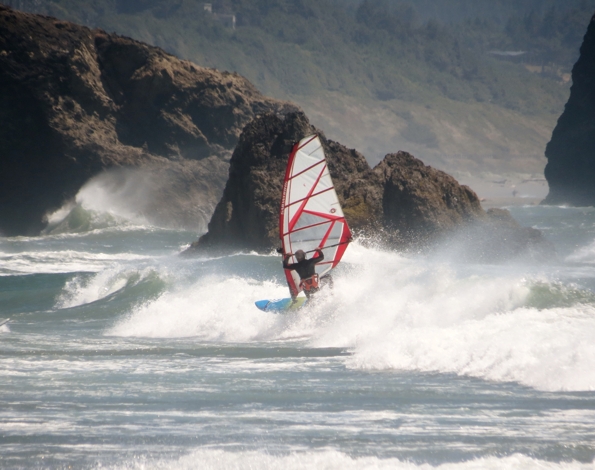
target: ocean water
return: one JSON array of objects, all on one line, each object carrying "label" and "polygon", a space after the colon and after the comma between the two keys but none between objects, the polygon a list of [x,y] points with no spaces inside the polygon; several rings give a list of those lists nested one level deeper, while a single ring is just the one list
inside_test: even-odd
[{"label": "ocean water", "polygon": [[519,222],[539,228],[556,247],[558,257],[543,265],[520,260],[504,264],[486,265],[463,264],[439,251],[430,256],[407,255],[353,243],[336,273],[334,290],[320,293],[316,303],[296,313],[277,315],[256,310],[254,300],[287,296],[278,254],[238,253],[230,256],[186,258],[177,255],[198,234],[152,226],[141,218],[81,207],[42,237],[0,238],[0,318],[12,318],[0,328],[0,468],[170,469],[595,469],[595,209],[527,206],[510,208]]}]

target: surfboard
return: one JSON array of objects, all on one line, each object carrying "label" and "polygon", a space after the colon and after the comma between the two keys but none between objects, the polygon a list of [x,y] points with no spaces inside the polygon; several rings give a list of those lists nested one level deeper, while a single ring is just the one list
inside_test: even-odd
[{"label": "surfboard", "polygon": [[279,299],[269,300],[262,300],[255,302],[256,306],[261,310],[266,312],[281,313],[297,310],[302,307],[306,304],[308,299],[305,297],[297,297],[295,302],[290,298]]},{"label": "surfboard", "polygon": [[[314,253],[316,248],[320,247],[324,254],[324,260],[316,264],[315,271],[321,279],[332,271],[339,263],[351,239],[351,233],[344,215],[330,175],[322,144],[318,135],[311,135],[302,139],[294,145],[287,164],[282,193],[279,223],[279,230],[283,254],[302,250],[308,255]],[[285,269],[285,276],[292,296],[297,296],[300,291],[300,278],[296,271]],[[289,262],[294,264],[297,260],[293,255]],[[259,303],[273,301],[259,301],[255,304],[260,308]]]},{"label": "surfboard", "polygon": [[4,325],[5,324],[7,324],[10,320],[10,318],[4,320],[0,320],[0,327]]}]

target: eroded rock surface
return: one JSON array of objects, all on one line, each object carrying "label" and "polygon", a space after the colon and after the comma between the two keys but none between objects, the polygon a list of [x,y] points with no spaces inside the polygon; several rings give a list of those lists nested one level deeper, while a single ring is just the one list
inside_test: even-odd
[{"label": "eroded rock surface", "polygon": [[373,170],[382,186],[382,222],[384,227],[394,232],[406,242],[421,241],[435,237],[458,226],[485,217],[477,195],[469,187],[459,184],[452,176],[428,166],[407,152],[399,152],[387,155]]},{"label": "eroded rock surface", "polygon": [[[176,58],[159,49],[130,39],[47,17],[22,13],[0,5],[0,232],[5,235],[36,234],[43,228],[45,215],[72,198],[88,179],[106,169],[119,166],[154,166],[173,180],[173,187],[186,188],[185,194],[175,193],[174,199],[156,198],[156,212],[168,213],[168,205],[178,212],[191,211],[181,219],[191,220],[191,212],[206,200],[212,209],[220,197],[227,170],[227,161],[244,125],[257,114],[266,111],[283,112],[296,106],[264,97],[245,79],[239,75],[203,68]],[[214,176],[196,185],[210,170]],[[213,162],[214,157],[226,163]]]},{"label": "eroded rock surface", "polygon": [[364,234],[387,245],[403,248],[428,248],[437,244],[448,245],[465,260],[498,261],[527,253],[548,256],[553,254],[552,247],[544,240],[539,231],[520,227],[506,210],[484,212],[477,196],[470,188],[460,185],[448,174],[425,165],[406,151],[388,155],[373,170],[361,154],[325,138],[324,133],[311,126],[303,112],[294,112],[281,116],[271,113],[258,116],[246,126],[231,159],[229,177],[223,195],[211,219],[208,232],[192,245],[189,252],[213,249],[239,249],[267,251],[279,246],[278,223],[283,180],[288,159],[293,144],[308,135],[315,133],[319,135],[326,154],[330,173],[350,227],[357,234]]},{"label": "eroded rock surface", "polygon": [[362,155],[335,142],[327,140],[322,133],[314,128],[302,112],[295,112],[283,117],[270,113],[257,117],[245,127],[231,159],[229,176],[222,198],[218,204],[209,224],[209,230],[195,246],[210,247],[231,247],[264,250],[277,246],[279,242],[278,225],[283,178],[289,155],[294,144],[305,136],[315,133],[319,133],[327,156],[329,171],[334,182],[337,193],[354,229],[361,228],[376,220],[381,203],[379,187],[369,183],[377,179]]}]

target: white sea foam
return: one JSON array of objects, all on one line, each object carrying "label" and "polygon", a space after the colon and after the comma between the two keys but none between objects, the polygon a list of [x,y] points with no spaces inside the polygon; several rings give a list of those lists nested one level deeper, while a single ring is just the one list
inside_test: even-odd
[{"label": "white sea foam", "polygon": [[569,255],[566,259],[567,261],[572,262],[590,264],[595,264],[595,241],[584,247],[579,248]]},{"label": "white sea foam", "polygon": [[580,470],[593,469],[593,463],[567,462],[552,462],[536,459],[520,454],[503,457],[487,457],[466,461],[436,465],[415,463],[393,458],[382,459],[377,457],[352,457],[342,452],[327,450],[316,452],[294,452],[288,455],[272,455],[268,453],[255,451],[234,452],[208,449],[195,451],[178,459],[152,459],[140,457],[115,465],[99,465],[95,468],[108,468],[122,470],[180,470],[200,468],[202,470],[230,470],[277,469],[282,468],[286,470],[319,469],[332,469],[353,470],[369,469],[380,470],[385,469],[408,470]]},{"label": "white sea foam", "polygon": [[545,311],[538,311],[534,309],[518,309],[506,314],[492,315],[480,321],[476,320],[456,322],[449,326],[415,328],[395,326],[380,337],[374,334],[364,338],[360,337],[353,357],[348,361],[349,367],[369,369],[389,369],[452,372],[498,381],[514,381],[543,390],[595,390],[595,348],[591,339],[595,333],[595,309],[590,307],[583,309],[556,309]]},{"label": "white sea foam", "polygon": [[513,381],[542,390],[595,390],[595,308],[584,304],[540,310],[526,306],[534,282],[516,267],[494,271],[475,270],[421,260],[352,245],[346,257],[343,272],[335,275],[335,291],[319,295],[316,303],[294,314],[275,315],[257,310],[252,302],[262,298],[287,297],[287,286],[272,282],[258,282],[250,279],[211,277],[199,279],[192,285],[165,293],[159,298],[138,307],[107,333],[119,336],[172,337],[196,337],[202,340],[230,342],[276,341],[294,338],[306,339],[314,347],[348,347],[353,354],[345,359],[347,367],[371,370],[417,370],[461,374],[497,381]]},{"label": "white sea foam", "polygon": [[88,276],[78,275],[68,281],[56,301],[55,308],[69,308],[93,302],[106,297],[122,289],[128,285],[138,282],[155,272],[152,268],[146,268],[142,270],[119,267],[117,267],[101,271],[90,278]]},{"label": "white sea foam", "polygon": [[269,282],[264,283],[237,278],[223,278],[211,276],[202,279],[193,285],[182,290],[166,293],[156,300],[140,306],[111,329],[107,334],[119,336],[168,337],[195,337],[209,341],[219,341],[238,342],[273,339],[280,333],[275,316],[259,311],[254,305],[254,300],[271,296],[282,297],[286,295],[287,289]]},{"label": "white sea foam", "polygon": [[345,346],[353,348],[353,355],[346,360],[349,367],[376,370],[396,369],[446,372],[473,376],[495,381],[514,381],[543,390],[595,390],[595,347],[591,339],[595,334],[595,308],[587,305],[541,310],[524,307],[532,282],[513,272],[496,276],[486,276],[456,273],[444,266],[428,265],[411,266],[399,262],[388,253],[384,262],[374,253],[373,268],[363,264],[355,277],[366,279],[361,286],[352,286],[353,280],[345,279],[336,283],[341,291],[341,314],[313,339],[313,344],[323,346]]},{"label": "white sea foam", "polygon": [[0,275],[5,275],[43,273],[93,272],[97,272],[110,266],[116,262],[145,260],[153,257],[130,253],[109,254],[105,253],[93,253],[70,250],[61,251],[33,251],[13,253],[0,253]]}]

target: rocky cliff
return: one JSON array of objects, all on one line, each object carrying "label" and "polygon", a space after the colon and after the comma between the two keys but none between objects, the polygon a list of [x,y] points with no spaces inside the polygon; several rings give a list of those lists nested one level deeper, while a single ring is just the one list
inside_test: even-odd
[{"label": "rocky cliff", "polygon": [[569,99],[547,145],[545,154],[548,160],[545,170],[545,176],[549,184],[550,191],[543,203],[550,204],[567,204],[583,206],[595,206],[595,15],[591,20],[580,51],[580,56],[572,71],[572,85]]},{"label": "rocky cliff", "polygon": [[[257,114],[266,111],[280,112],[295,110],[295,106],[264,97],[245,79],[239,75],[203,68],[176,58],[157,48],[126,38],[47,17],[21,13],[0,5],[0,233],[5,235],[36,234],[44,227],[44,216],[71,198],[89,178],[113,167],[151,167],[162,184],[161,193],[173,195],[169,200],[171,208],[176,208],[176,220],[192,223],[198,206],[208,206],[210,211],[220,197],[227,171],[227,161],[244,125]],[[167,198],[160,197],[153,205],[156,213],[163,213],[166,223],[170,212]]]},{"label": "rocky cliff", "polygon": [[453,177],[441,171],[425,165],[419,160],[405,152],[387,155],[373,170],[382,189],[382,226],[395,232],[406,241],[423,240],[452,230],[456,227],[479,218],[483,218],[485,214],[481,207],[478,197],[469,187],[460,185]]},{"label": "rocky cliff", "polygon": [[[209,231],[190,247],[190,252],[208,249],[229,248],[267,251],[279,246],[278,221],[283,179],[289,154],[294,143],[315,132],[320,136],[327,158],[330,173],[350,227],[356,233],[362,233],[388,244],[402,248],[428,247],[438,241],[448,244],[462,259],[491,261],[510,258],[532,250],[531,255],[543,253],[552,254],[551,248],[538,231],[520,227],[506,211],[484,212],[476,195],[470,188],[458,184],[455,179],[443,172],[429,167],[405,151],[387,155],[373,170],[362,155],[326,138],[322,132],[314,128],[302,112],[295,112],[281,116],[271,113],[258,116],[245,127],[230,161],[229,179],[209,224]],[[444,240],[449,237],[464,241],[460,251],[454,242]]]},{"label": "rocky cliff", "polygon": [[278,226],[280,201],[285,170],[292,145],[305,136],[315,133],[320,134],[327,158],[330,173],[345,211],[355,229],[368,225],[376,220],[382,204],[382,196],[378,186],[374,184],[376,177],[363,156],[354,150],[350,150],[339,144],[326,139],[322,133],[314,128],[302,112],[289,113],[286,118],[271,113],[259,116],[247,125],[231,158],[229,176],[222,198],[218,204],[209,225],[209,231],[200,240],[199,245],[206,247],[225,246],[263,250],[269,249],[279,243]]}]

